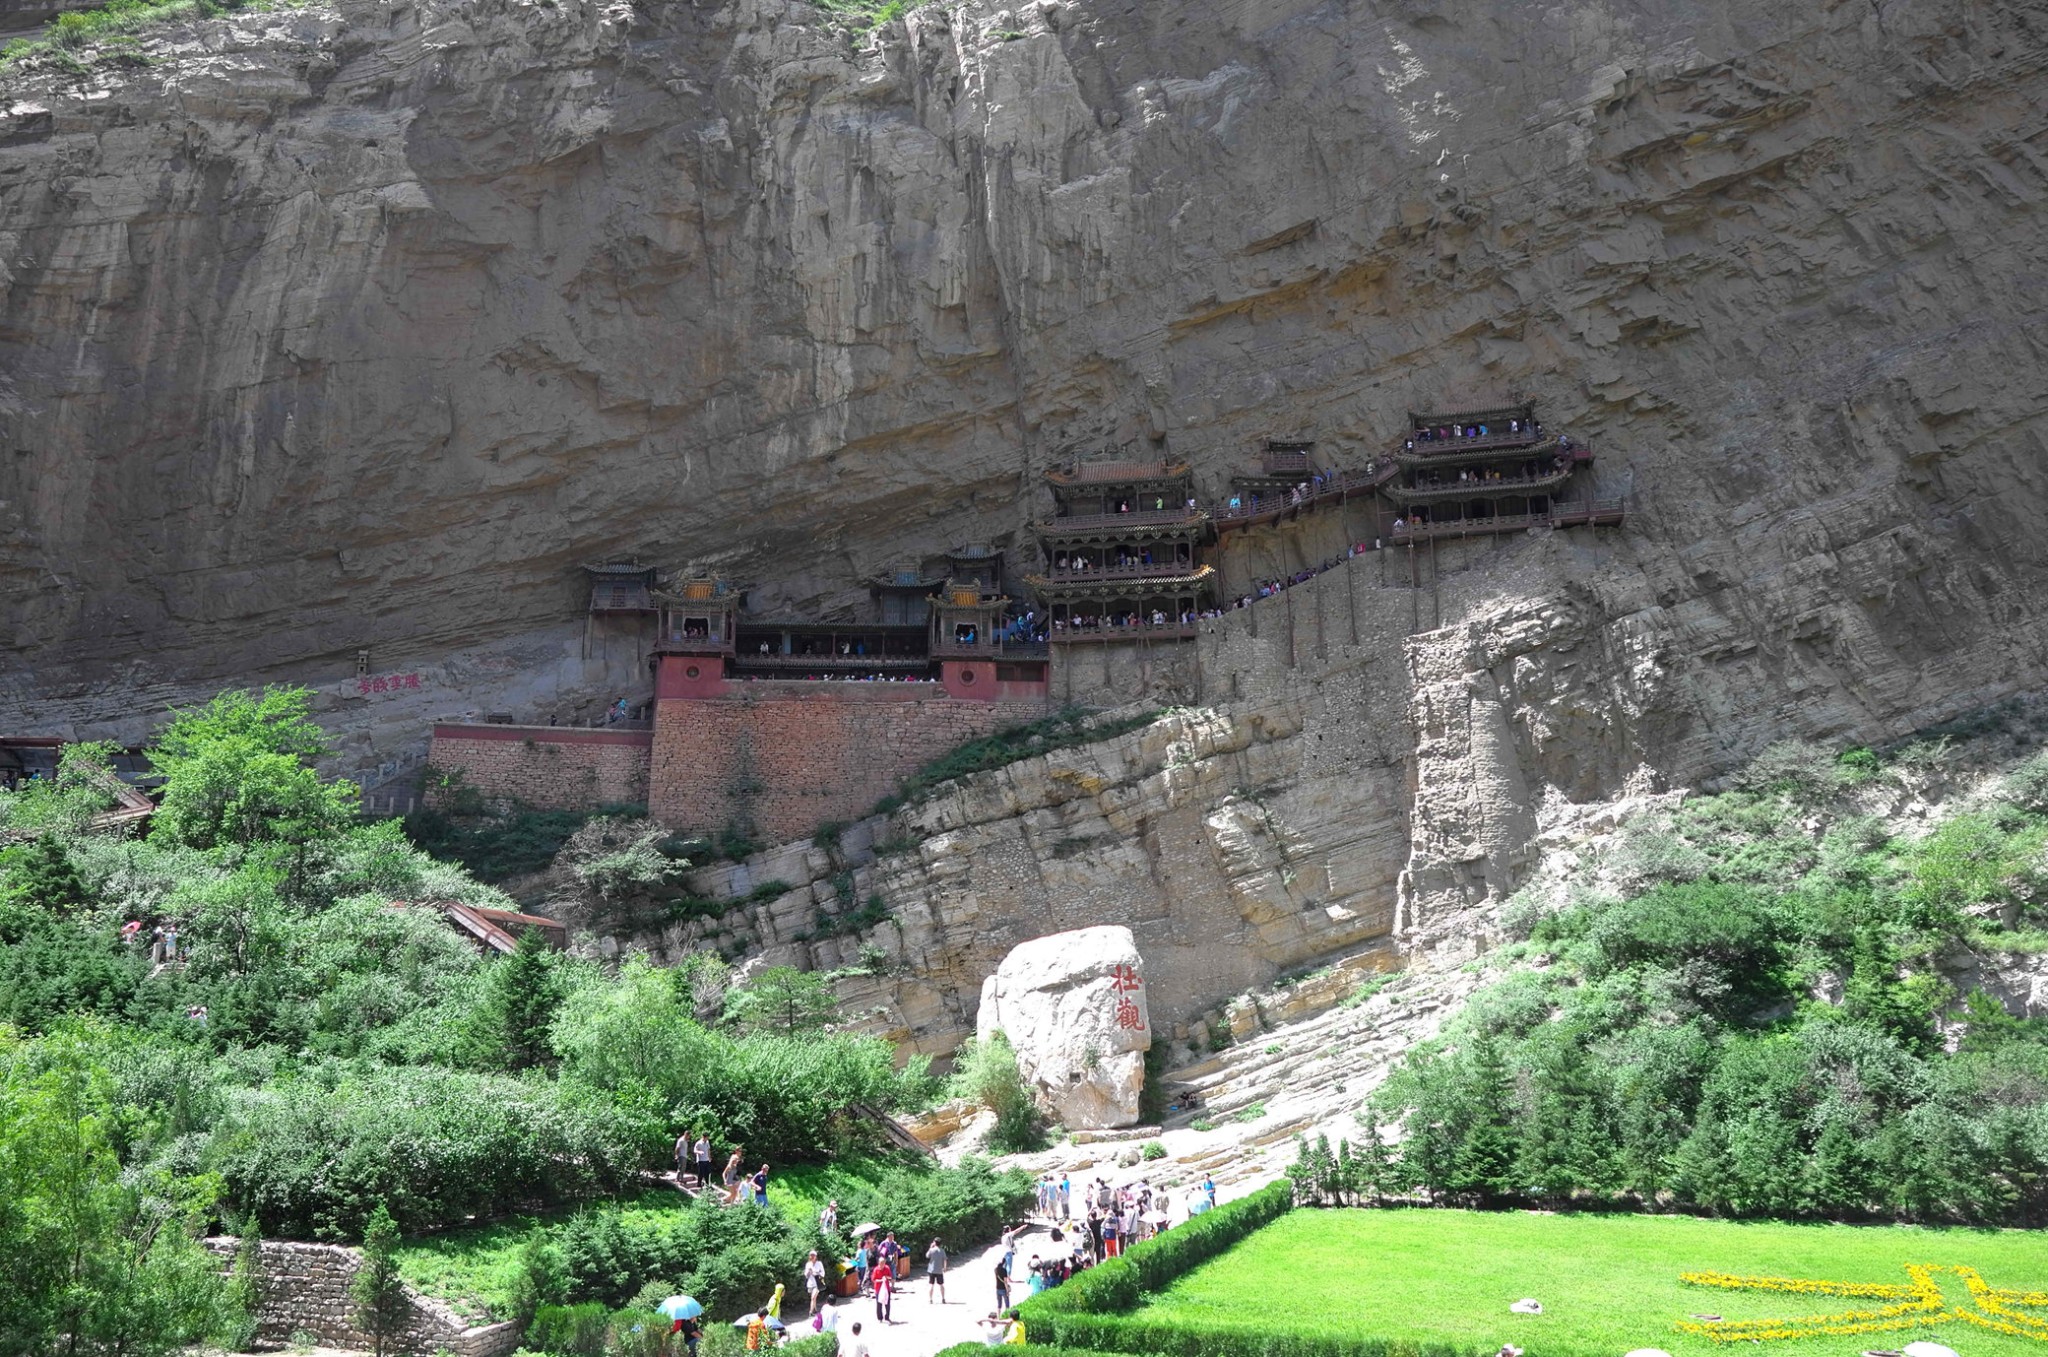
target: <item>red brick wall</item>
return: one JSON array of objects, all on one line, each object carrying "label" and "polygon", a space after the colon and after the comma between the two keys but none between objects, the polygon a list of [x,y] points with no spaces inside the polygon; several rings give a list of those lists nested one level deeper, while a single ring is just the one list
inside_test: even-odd
[{"label": "red brick wall", "polygon": [[821,822],[858,818],[895,789],[902,777],[958,745],[1001,728],[1031,721],[1044,713],[1044,701],[968,701],[948,697],[938,684],[735,682],[725,698],[662,698],[656,705],[650,814],[677,829],[706,832],[744,824],[754,836],[780,842],[809,835]]},{"label": "red brick wall", "polygon": [[652,730],[584,729],[519,726],[442,724],[434,727],[428,762],[434,770],[463,773],[463,785],[491,799],[513,800],[544,809],[588,809],[607,804],[645,804],[648,800],[649,753],[654,737]]}]

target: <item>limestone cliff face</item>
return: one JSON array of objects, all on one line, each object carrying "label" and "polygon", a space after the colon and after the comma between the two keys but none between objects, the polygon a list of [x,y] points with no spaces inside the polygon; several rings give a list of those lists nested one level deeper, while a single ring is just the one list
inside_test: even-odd
[{"label": "limestone cliff face", "polygon": [[577,560],[615,550],[727,569],[770,604],[843,605],[857,570],[910,550],[1015,531],[1036,505],[1035,472],[1070,439],[1164,438],[1214,486],[1259,434],[1302,431],[1351,451],[1385,437],[1405,406],[1525,390],[1599,446],[1602,493],[1628,493],[1632,520],[1594,607],[1654,623],[1746,707],[1840,725],[1999,688],[2038,653],[2042,514],[2044,26],[2032,9],[1964,1],[1818,5],[1237,3],[932,7],[855,38],[805,3],[346,2],[175,29],[151,45],[152,66],[0,75],[0,643],[8,720],[100,729],[127,716],[136,686],[158,697],[252,676],[345,681],[362,646],[380,672],[477,654],[449,707],[531,695],[537,668],[592,686],[623,681],[559,639],[578,621]]},{"label": "limestone cliff face", "polygon": [[[1260,434],[1317,435],[1340,462],[1378,445],[1406,409],[1525,394],[1597,447],[1599,492],[1628,497],[1627,527],[1360,562],[1291,597],[1284,663],[1273,609],[1220,626],[1200,659],[1145,681],[1213,709],[1192,764],[1134,763],[1146,840],[1112,794],[1025,798],[949,865],[944,826],[918,859],[932,900],[991,898],[1008,863],[1039,878],[1003,919],[1202,897],[1266,943],[1261,966],[1373,931],[1327,911],[1392,913],[1417,941],[1456,937],[1460,910],[1513,884],[1541,801],[1708,780],[1782,735],[1878,737],[2038,683],[2048,636],[2048,280],[2048,29],[2035,9],[1956,0],[1813,5],[1260,0],[934,7],[852,38],[807,3],[343,2],[168,31],[143,65],[0,76],[0,727],[132,734],[161,702],[260,677],[312,682],[359,760],[436,713],[504,707],[529,716],[645,682],[633,637],[582,634],[579,560],[615,552],[744,578],[762,607],[845,608],[864,568],[963,538],[1011,539],[1040,506],[1037,472],[1075,440],[1163,441],[1214,490]],[[356,650],[427,683],[382,707],[353,690]],[[1247,562],[1327,554],[1305,535],[1252,538]],[[1293,834],[1291,853],[1336,863],[1324,881],[1273,865]]]}]

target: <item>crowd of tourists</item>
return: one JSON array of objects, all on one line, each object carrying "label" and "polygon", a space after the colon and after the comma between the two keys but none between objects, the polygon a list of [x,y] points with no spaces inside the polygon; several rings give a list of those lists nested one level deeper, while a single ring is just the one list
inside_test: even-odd
[{"label": "crowd of tourists", "polygon": [[[1117,1187],[1102,1177],[1077,1183],[1070,1173],[1040,1177],[1026,1218],[1002,1232],[991,1274],[993,1307],[980,1325],[989,1345],[1023,1345],[1026,1330],[1013,1305],[1061,1284],[1167,1229],[1175,1218],[1168,1191],[1145,1180]],[[972,1304],[969,1298],[949,1299],[947,1292],[952,1259],[942,1240],[935,1237],[916,1252],[878,1224],[867,1221],[853,1229],[854,1251],[840,1265],[856,1305],[832,1305],[835,1275],[817,1249],[810,1252],[801,1272],[808,1308],[802,1320],[783,1321],[784,1285],[777,1283],[767,1301],[742,1319],[749,1351],[771,1348],[795,1332],[838,1333],[842,1355],[869,1357],[863,1327],[873,1331],[897,1325],[896,1305],[904,1288],[922,1282],[925,1305]],[[709,1135],[687,1130],[674,1143],[677,1185],[704,1193],[719,1191],[722,1205],[767,1205],[768,1164],[746,1174],[743,1147],[732,1147],[718,1188],[713,1186],[714,1151]],[[1216,1206],[1216,1183],[1207,1176],[1181,1200],[1180,1219],[1193,1219]],[[702,1331],[698,1318],[676,1319],[674,1330],[694,1357]],[[832,1199],[818,1213],[819,1230],[828,1240],[840,1234],[839,1205]],[[1020,1269],[1019,1240],[1041,1229],[1047,1237],[1046,1246],[1028,1254]]]}]

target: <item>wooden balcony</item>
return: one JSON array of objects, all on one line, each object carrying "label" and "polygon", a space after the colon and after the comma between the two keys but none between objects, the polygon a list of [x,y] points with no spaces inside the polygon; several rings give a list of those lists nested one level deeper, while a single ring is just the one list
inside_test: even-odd
[{"label": "wooden balcony", "polygon": [[921,670],[929,667],[929,656],[823,655],[740,655],[733,657],[736,671],[895,672]]},{"label": "wooden balcony", "polygon": [[1573,467],[1569,465],[1534,477],[1507,477],[1487,480],[1459,481],[1454,480],[1438,485],[1407,486],[1395,485],[1387,489],[1389,497],[1403,504],[1446,502],[1467,499],[1484,499],[1548,492],[1562,486],[1571,476]]},{"label": "wooden balcony", "polygon": [[1307,496],[1299,500],[1287,495],[1214,511],[1211,516],[1218,533],[1276,522],[1305,510],[1343,501],[1353,494],[1373,490],[1390,482],[1400,469],[1397,463],[1389,459],[1368,468],[1333,473]]},{"label": "wooden balcony", "polygon": [[1460,467],[1477,463],[1503,460],[1508,456],[1545,457],[1556,454],[1558,441],[1557,435],[1547,435],[1541,438],[1505,445],[1496,444],[1493,440],[1462,440],[1451,442],[1426,444],[1418,443],[1414,449],[1398,448],[1392,456],[1406,469]]},{"label": "wooden balcony", "polygon": [[1416,439],[1413,450],[1406,447],[1406,436],[1394,449],[1397,456],[1418,457],[1434,460],[1482,451],[1525,447],[1543,441],[1554,439],[1554,435],[1539,435],[1525,427],[1517,432],[1496,432],[1480,438],[1454,438],[1439,440]]},{"label": "wooden balcony", "polygon": [[1543,513],[1500,516],[1432,523],[1410,524],[1391,532],[1391,541],[1395,543],[1517,532],[1539,527],[1614,526],[1624,521],[1624,503],[1618,499],[1573,502]]},{"label": "wooden balcony", "polygon": [[1123,529],[1198,529],[1207,523],[1209,516],[1198,508],[1177,507],[1160,510],[1136,510],[1132,512],[1065,516],[1040,521],[1033,526],[1041,536],[1098,533]]}]

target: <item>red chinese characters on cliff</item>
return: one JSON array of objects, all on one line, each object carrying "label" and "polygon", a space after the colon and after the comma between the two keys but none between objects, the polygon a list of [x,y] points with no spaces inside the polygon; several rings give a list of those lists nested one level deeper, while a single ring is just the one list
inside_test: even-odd
[{"label": "red chinese characters on cliff", "polygon": [[1130,964],[1120,964],[1112,971],[1112,988],[1116,994],[1114,1014],[1117,1026],[1121,1029],[1143,1031],[1146,1027],[1144,1016],[1130,995],[1142,988],[1142,981]]},{"label": "red chinese characters on cliff", "polygon": [[367,677],[357,679],[357,692],[362,695],[398,691],[408,689],[420,689],[422,685],[419,673],[398,675]]}]

